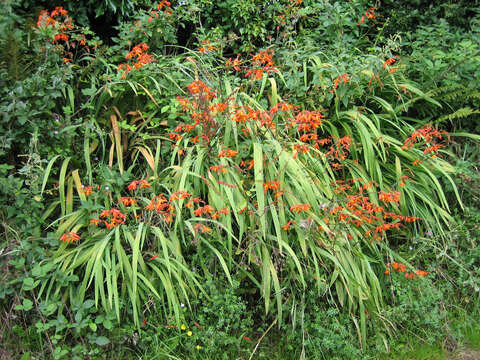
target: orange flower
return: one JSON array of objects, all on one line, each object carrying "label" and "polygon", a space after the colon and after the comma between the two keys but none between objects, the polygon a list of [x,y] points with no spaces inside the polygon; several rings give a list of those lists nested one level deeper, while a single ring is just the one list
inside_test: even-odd
[{"label": "orange flower", "polygon": [[425,148],[424,153],[426,154],[430,153],[433,154],[437,153],[439,149],[444,147],[444,146],[440,144],[436,144],[429,147]]},{"label": "orange flower", "polygon": [[386,193],[382,191],[380,191],[379,194],[379,200],[385,202],[399,202],[401,194],[401,193],[397,191],[393,191],[389,193]]},{"label": "orange flower", "polygon": [[252,56],[252,63],[253,67],[246,72],[245,77],[249,77],[252,79],[262,79],[264,72],[270,73],[273,72],[279,72],[273,60],[273,49],[269,49],[265,51],[260,51],[256,54]]},{"label": "orange flower", "polygon": [[418,276],[424,277],[428,275],[428,272],[421,270],[417,270],[416,273]]},{"label": "orange flower", "polygon": [[267,181],[264,185],[264,192],[266,193],[268,189],[274,190],[278,190],[278,189],[280,185],[280,181],[276,181],[272,182]]},{"label": "orange flower", "polygon": [[297,205],[293,205],[290,209],[291,212],[295,212],[298,214],[303,211],[306,212],[310,210],[311,206],[312,205],[306,204],[295,204]]},{"label": "orange flower", "polygon": [[316,141],[318,139],[318,135],[314,133],[307,133],[309,134],[305,134],[300,137],[299,140],[303,142],[306,142],[314,140]]},{"label": "orange flower", "polygon": [[210,100],[217,97],[216,96],[215,92],[208,88],[203,82],[199,80],[194,80],[191,84],[187,85],[187,89],[189,90],[190,94],[194,95],[205,96],[206,100]]},{"label": "orange flower", "polygon": [[104,222],[108,230],[120,224],[125,224],[126,215],[120,212],[119,210],[115,209],[109,209],[111,210],[106,209],[101,212],[99,217],[102,218],[107,218],[111,221],[110,223],[106,221]]},{"label": "orange flower", "polygon": [[161,10],[164,7],[170,6],[172,4],[167,0],[163,0],[158,4],[157,9],[157,10]]},{"label": "orange flower", "polygon": [[322,118],[324,117],[321,111],[312,111],[304,110],[297,114],[293,123],[293,125],[297,125],[299,132],[308,132],[318,128],[323,122]]},{"label": "orange flower", "polygon": [[101,222],[102,224],[102,220],[98,219],[91,219],[90,222],[91,226],[92,225],[98,226]]},{"label": "orange flower", "polygon": [[334,82],[334,89],[337,89],[339,82],[341,81],[345,84],[349,82],[350,79],[346,73],[344,73],[336,78]]},{"label": "orange flower", "polygon": [[279,191],[275,193],[274,198],[276,199],[280,197],[284,194],[284,191]]},{"label": "orange flower", "polygon": [[54,43],[60,41],[68,42],[69,38],[70,37],[66,34],[62,33],[58,34],[57,33],[54,37],[54,40],[51,42]]},{"label": "orange flower", "polygon": [[[325,154],[328,157],[332,156],[333,158],[338,160],[341,161],[345,160],[352,145],[353,140],[352,138],[348,136],[344,136],[344,137],[338,139],[335,144],[331,146],[329,151]],[[335,164],[331,164],[334,168],[335,168]]]},{"label": "orange flower", "polygon": [[213,207],[209,205],[205,205],[205,206],[197,208],[198,209],[194,210],[194,215],[198,217],[205,214],[210,214],[214,212],[214,208]]},{"label": "orange flower", "polygon": [[111,209],[110,212],[111,217],[113,222],[122,223],[126,219],[126,215],[124,214],[120,211],[116,209]]},{"label": "orange flower", "polygon": [[216,219],[220,218],[220,215],[228,215],[229,211],[229,210],[228,206],[225,207],[217,211],[212,215],[212,219]]},{"label": "orange flower", "polygon": [[128,186],[128,190],[132,191],[137,189],[137,187],[138,181],[134,180],[136,181],[132,181]]},{"label": "orange flower", "polygon": [[221,209],[218,211],[218,213],[226,215],[228,215],[229,211],[229,208],[227,207],[225,207]]},{"label": "orange flower", "polygon": [[424,127],[416,130],[412,133],[410,137],[406,139],[402,148],[403,150],[407,150],[414,146],[415,143],[422,140],[429,144],[434,145],[437,140],[443,139],[443,135],[448,137],[448,133],[445,131],[440,131],[427,125]]},{"label": "orange flower", "polygon": [[233,157],[237,155],[238,153],[238,151],[229,149],[226,149],[219,152],[218,157],[222,158],[223,157]]},{"label": "orange flower", "polygon": [[237,212],[239,213],[237,214],[241,214],[247,210],[247,206],[246,206]]},{"label": "orange flower", "polygon": [[241,62],[239,59],[237,54],[237,57],[234,59],[229,58],[225,64],[225,66],[229,68],[231,67],[236,71],[241,71],[240,64],[241,66]]},{"label": "orange flower", "polygon": [[283,230],[286,231],[290,230],[290,228],[292,224],[296,224],[296,222],[294,221],[290,221],[292,220],[288,221],[288,223],[283,226],[282,227]]},{"label": "orange flower", "polygon": [[93,192],[93,186],[83,186],[82,184],[82,189],[86,197],[87,196],[88,196],[92,194]]},{"label": "orange flower", "polygon": [[247,170],[251,170],[254,166],[254,160],[247,160],[243,161],[243,160],[241,161],[239,166],[242,167],[246,167]]},{"label": "orange flower", "polygon": [[106,218],[110,216],[110,210],[104,210],[100,213],[99,217],[102,218]]},{"label": "orange flower", "polygon": [[390,66],[396,62],[397,62],[397,57],[395,56],[396,57],[392,57],[388,59],[384,62],[383,67],[386,68],[388,66]]},{"label": "orange flower", "polygon": [[309,148],[306,145],[302,144],[295,144],[294,143],[293,148],[295,152],[293,158],[296,159],[299,153],[304,154],[308,153],[309,152]]},{"label": "orange flower", "polygon": [[170,202],[181,199],[185,199],[193,195],[185,191],[181,190],[176,192],[171,195],[169,200]]},{"label": "orange flower", "polygon": [[139,180],[139,187],[142,188],[147,188],[151,186],[151,185],[148,181],[144,180]]},{"label": "orange flower", "polygon": [[202,53],[206,53],[217,49],[213,45],[212,46],[208,40],[205,40],[201,43],[205,46],[203,46],[197,49],[198,51]]},{"label": "orange flower", "polygon": [[202,224],[197,224],[194,226],[194,230],[201,233],[209,233],[212,229]]},{"label": "orange flower", "polygon": [[141,180],[135,180],[131,182],[128,186],[128,190],[132,191],[137,189],[137,187],[141,189],[143,188],[147,188],[151,186],[149,182],[147,180],[143,180],[143,179]]},{"label": "orange flower", "polygon": [[63,7],[59,6],[58,6],[52,11],[51,15],[52,17],[61,16],[67,16],[67,12]]},{"label": "orange flower", "polygon": [[226,173],[227,171],[227,170],[224,165],[217,165],[215,166],[210,166],[210,170],[211,170],[217,173]]},{"label": "orange flower", "polygon": [[137,202],[136,200],[131,197],[122,197],[121,196],[120,201],[124,206],[131,206],[136,204]]},{"label": "orange flower", "polygon": [[62,241],[68,243],[72,243],[77,241],[81,239],[79,235],[77,233],[73,232],[67,232],[69,233],[65,233],[60,237],[60,241]]},{"label": "orange flower", "polygon": [[147,44],[143,43],[139,43],[138,45],[134,46],[130,52],[124,57],[127,59],[129,59],[134,58],[139,56],[145,51],[149,49],[149,47]]}]

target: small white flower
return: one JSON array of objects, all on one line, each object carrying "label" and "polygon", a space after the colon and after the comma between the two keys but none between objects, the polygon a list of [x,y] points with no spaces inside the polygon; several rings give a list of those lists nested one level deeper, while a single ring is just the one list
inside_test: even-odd
[{"label": "small white flower", "polygon": [[409,247],[409,250],[412,251],[413,249],[413,247]]},{"label": "small white flower", "polygon": [[58,134],[58,130],[54,130],[54,134],[57,135]]},{"label": "small white flower", "polygon": [[105,186],[105,191],[109,191],[110,190],[109,186]]},{"label": "small white flower", "polygon": [[182,303],[180,303],[180,307],[183,308],[185,305]]}]

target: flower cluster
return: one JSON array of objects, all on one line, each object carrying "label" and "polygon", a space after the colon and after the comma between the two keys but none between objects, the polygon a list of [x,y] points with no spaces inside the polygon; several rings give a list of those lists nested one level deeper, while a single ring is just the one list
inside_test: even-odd
[{"label": "flower cluster", "polygon": [[238,151],[230,149],[223,149],[225,150],[221,150],[218,155],[219,158],[226,157],[235,157],[238,153]]},{"label": "flower cluster", "polygon": [[427,276],[428,272],[419,269],[414,273],[409,273],[407,270],[407,266],[403,264],[395,262],[391,262],[393,263],[387,263],[386,266],[385,274],[389,275],[392,271],[396,271],[399,273],[404,273],[405,278],[412,279],[418,276],[423,277]]},{"label": "flower cluster", "polygon": [[216,96],[215,92],[210,89],[207,85],[200,80],[196,79],[198,80],[194,80],[191,84],[187,85],[187,88],[191,95],[195,95],[200,97],[204,97],[208,100],[210,100],[214,98],[216,98]]},{"label": "flower cluster", "polygon": [[61,235],[60,240],[61,241],[68,243],[72,243],[77,241],[81,239],[81,237],[75,232],[69,232]]},{"label": "flower cluster", "polygon": [[[36,24],[38,29],[49,36],[54,36],[50,43],[59,45],[63,50],[63,59],[65,64],[72,61],[74,56],[73,49],[77,50],[81,49],[86,52],[90,52],[90,48],[85,34],[75,30],[72,18],[68,14],[67,10],[62,7],[56,7],[53,11],[43,10],[40,13]],[[94,50],[99,44],[95,43]]]},{"label": "flower cluster", "polygon": [[[421,219],[417,217],[400,215],[392,212],[386,212],[385,207],[370,201],[370,197],[364,193],[374,191],[372,182],[361,185],[361,179],[352,179],[347,182],[338,179],[336,184],[331,184],[334,188],[334,192],[338,195],[344,194],[345,198],[344,202],[340,201],[335,205],[323,207],[324,214],[323,221],[327,224],[334,221],[336,224],[353,225],[361,231],[365,237],[372,237],[377,240],[381,240],[381,235],[387,231],[394,229],[398,229],[406,223],[412,223]],[[381,191],[379,193],[379,200],[387,204],[400,201],[400,192],[394,191],[388,193]],[[324,230],[321,226],[318,230]],[[354,186],[357,182],[356,191]]]},{"label": "flower cluster", "polygon": [[95,218],[90,220],[90,224],[95,226],[106,227],[107,229],[111,229],[117,226],[124,224],[126,219],[126,214],[123,214],[120,210],[116,209],[107,209],[100,212],[99,218]]},{"label": "flower cluster", "polygon": [[215,166],[210,166],[210,170],[215,172],[218,173],[226,173],[227,171],[227,170],[224,165],[213,165]]},{"label": "flower cluster", "polygon": [[150,212],[154,212],[162,216],[164,221],[169,223],[173,221],[173,217],[176,216],[175,210],[175,206],[166,198],[164,194],[160,194],[153,197],[149,204],[145,206],[145,210]]},{"label": "flower cluster", "polygon": [[295,120],[293,121],[292,125],[296,127],[299,132],[309,132],[320,127],[323,122],[323,116],[322,112],[318,110],[316,111],[311,111],[305,110],[300,112],[295,116]]},{"label": "flower cluster", "polygon": [[47,9],[41,11],[37,21],[37,28],[45,28],[49,27],[56,28],[58,27],[63,30],[68,29],[73,29],[73,26],[71,18],[69,18],[66,10],[62,7],[56,7],[50,14]]},{"label": "flower cluster", "polygon": [[275,73],[279,71],[278,70],[273,59],[273,55],[274,53],[272,49],[269,49],[264,51],[260,51],[256,54],[252,55],[252,67],[246,72],[245,77],[249,77],[251,79],[262,79],[264,72],[269,74],[273,72]]},{"label": "flower cluster", "polygon": [[134,198],[130,197],[120,197],[120,203],[127,207],[135,205],[137,202]]},{"label": "flower cluster", "polygon": [[344,73],[336,78],[334,82],[334,90],[336,90],[337,89],[340,82],[340,80],[343,84],[347,84],[350,80],[350,77],[349,79],[348,74]]},{"label": "flower cluster", "polygon": [[336,140],[334,144],[332,144],[328,152],[325,154],[327,158],[331,158],[340,161],[345,161],[350,151],[350,149],[353,144],[353,139],[349,136],[345,136]]},{"label": "flower cluster", "polygon": [[203,47],[198,48],[197,50],[202,53],[207,53],[216,50],[217,48],[211,44],[209,40],[204,40],[201,42],[202,46]]},{"label": "flower cluster", "polygon": [[[228,103],[213,103],[213,100],[217,98],[216,92],[208,87],[203,81],[197,79],[187,85],[187,89],[191,96],[191,99],[183,97],[177,97],[177,101],[182,107],[184,112],[190,116],[191,123],[181,123],[172,131],[167,134],[171,140],[177,142],[184,138],[194,144],[200,143],[207,148],[210,143],[211,139],[217,132],[219,126],[217,117],[226,112],[228,107]],[[171,145],[174,147],[179,145]]]},{"label": "flower cluster", "polygon": [[137,188],[141,189],[148,188],[152,185],[146,180],[142,179],[140,180],[135,180],[130,183],[127,188],[129,189],[127,190],[133,191],[137,189]]},{"label": "flower cluster", "polygon": [[291,205],[290,211],[295,213],[298,214],[301,212],[307,212],[310,210],[311,206],[310,204],[296,204],[292,206]]},{"label": "flower cluster", "polygon": [[140,43],[133,47],[131,51],[125,56],[126,60],[130,60],[130,63],[123,63],[118,66],[118,71],[124,71],[120,78],[125,79],[128,73],[133,69],[137,70],[146,65],[155,62],[155,56],[147,53],[149,46],[144,43]]},{"label": "flower cluster", "polygon": [[163,13],[167,15],[171,15],[172,14],[172,10],[170,9],[171,3],[167,0],[162,0],[157,6],[156,10],[152,10],[151,12],[151,16],[147,19],[148,22],[152,22],[154,18],[159,18],[161,13]]},{"label": "flower cluster", "polygon": [[230,58],[226,61],[225,66],[228,68],[232,68],[236,71],[238,72],[242,70],[240,66],[242,65],[242,63],[239,58],[237,54],[237,57],[234,59]]},{"label": "flower cluster", "polygon": [[400,192],[396,191],[391,191],[393,192],[388,193],[381,191],[380,191],[378,196],[380,201],[385,202],[394,202],[398,203],[400,200],[400,196],[401,196]]},{"label": "flower cluster", "polygon": [[386,68],[388,66],[390,66],[398,61],[398,57],[397,56],[393,56],[395,57],[392,57],[388,59],[384,62],[383,67]]},{"label": "flower cluster", "polygon": [[284,231],[286,231],[290,230],[292,225],[296,224],[296,221],[290,220],[286,224],[281,227]]},{"label": "flower cluster", "polygon": [[84,195],[88,197],[89,196],[93,193],[93,186],[86,186],[82,185],[82,190],[84,194]]},{"label": "flower cluster", "polygon": [[264,183],[263,188],[264,186],[264,190],[265,194],[268,190],[278,190],[280,185],[280,181],[276,181],[272,182],[268,181]]},{"label": "flower cluster", "polygon": [[428,125],[416,130],[412,133],[410,137],[406,139],[402,147],[403,150],[408,150],[412,148],[415,144],[423,141],[427,146],[424,150],[424,154],[431,154],[433,159],[436,157],[439,149],[444,147],[444,145],[437,142],[443,140],[443,136],[448,137],[448,132],[438,130]]},{"label": "flower cluster", "polygon": [[254,160],[242,160],[239,165],[241,169],[242,168],[246,168],[244,169],[249,170],[253,169],[254,165]]},{"label": "flower cluster", "polygon": [[193,227],[196,232],[201,233],[208,233],[212,230],[211,228],[206,226],[203,224],[197,224]]},{"label": "flower cluster", "polygon": [[371,7],[366,10],[364,14],[356,25],[359,26],[362,24],[364,24],[366,20],[376,20],[376,16],[375,12],[376,8],[375,7]]},{"label": "flower cluster", "polygon": [[215,211],[213,207],[207,204],[207,205],[200,207],[195,210],[194,209],[194,214],[197,218],[198,217],[205,215],[209,215],[213,213]]}]

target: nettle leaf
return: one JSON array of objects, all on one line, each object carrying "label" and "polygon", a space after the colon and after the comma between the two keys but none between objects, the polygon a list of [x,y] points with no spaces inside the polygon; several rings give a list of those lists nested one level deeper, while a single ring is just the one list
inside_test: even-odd
[{"label": "nettle leaf", "polygon": [[32,309],[33,307],[33,303],[32,301],[28,299],[24,299],[22,305],[18,305],[13,309],[17,310],[21,310],[28,311]]},{"label": "nettle leaf", "polygon": [[100,346],[104,346],[109,344],[110,342],[111,341],[107,338],[103,336],[100,336],[95,338],[95,343]]}]

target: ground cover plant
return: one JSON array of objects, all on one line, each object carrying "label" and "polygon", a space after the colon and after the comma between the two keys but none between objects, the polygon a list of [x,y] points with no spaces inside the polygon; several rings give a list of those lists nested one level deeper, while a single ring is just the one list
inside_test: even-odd
[{"label": "ground cover plant", "polygon": [[[477,245],[479,233],[478,110],[478,8],[474,2],[447,7],[465,15],[461,22],[442,7],[429,6],[432,16],[413,30],[409,24],[418,20],[415,12],[400,20],[395,3],[306,1],[249,1],[214,3],[205,1],[105,2],[94,17],[91,2],[55,4],[7,2],[2,5],[2,71],[1,182],[3,240],[0,247],[2,328],[0,357],[29,359],[52,358],[241,359],[266,358],[378,359],[390,356],[444,357],[466,347],[473,354],[478,343],[479,255]],[[103,18],[105,30],[94,27]]]}]

